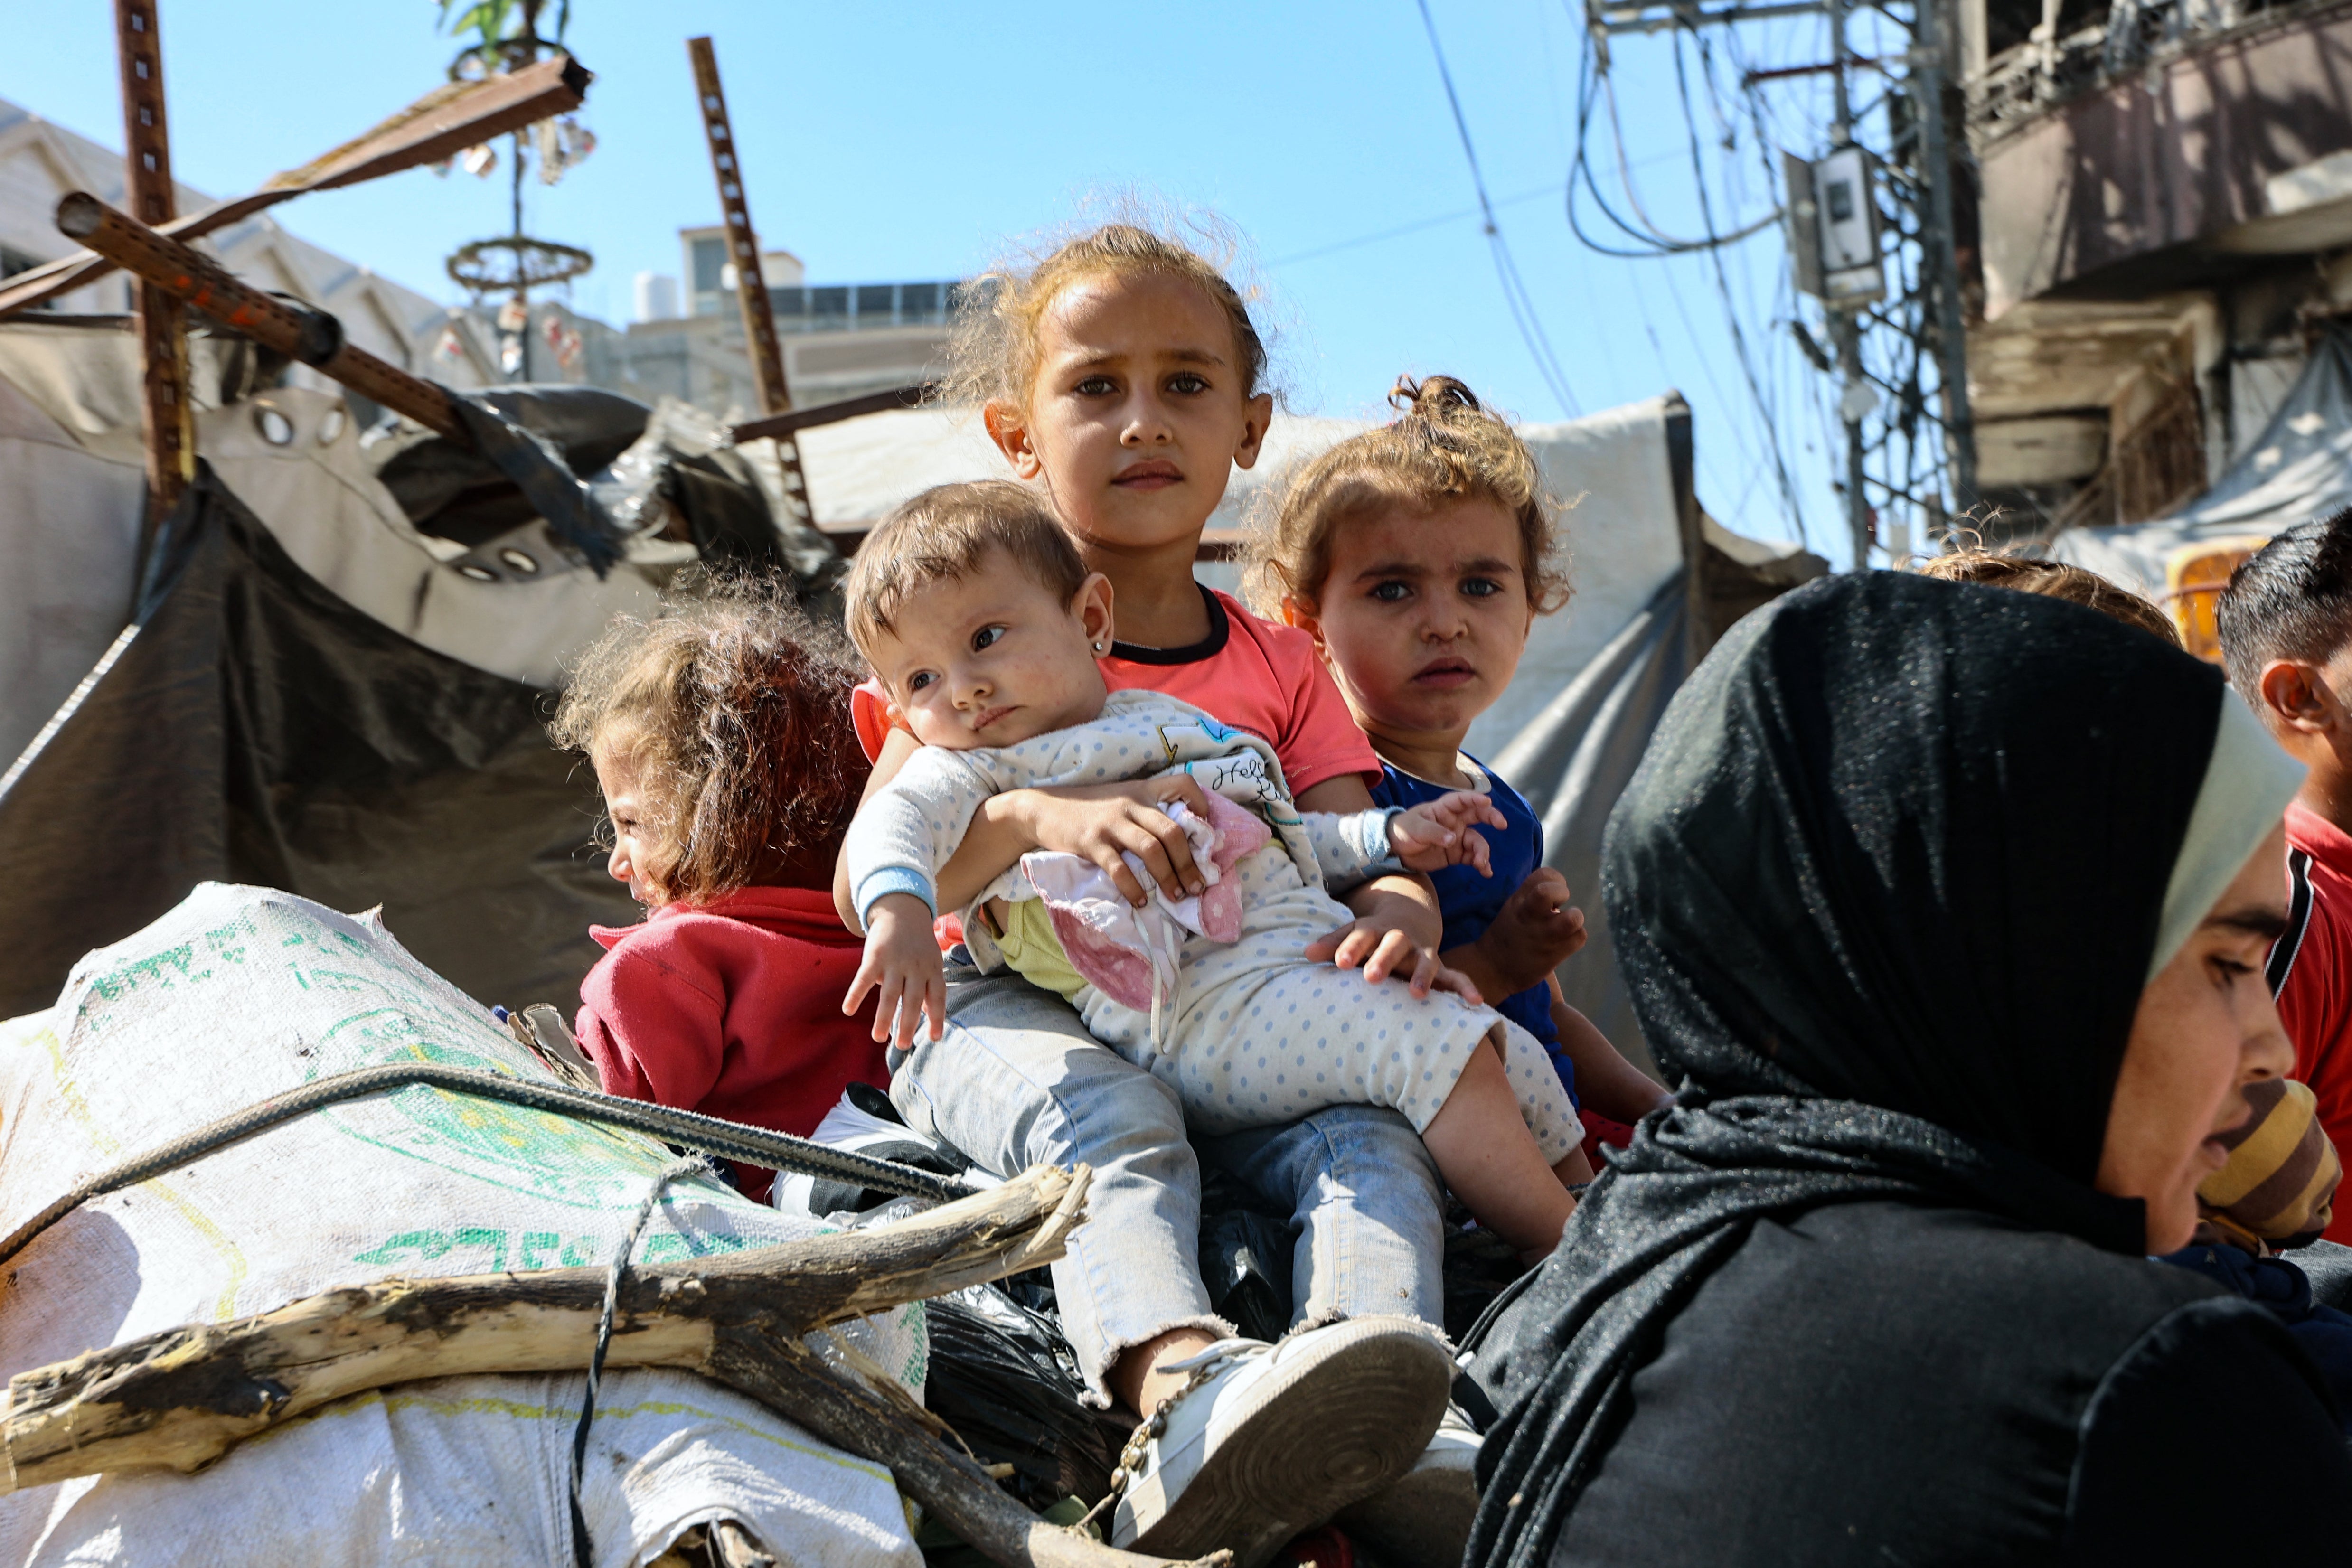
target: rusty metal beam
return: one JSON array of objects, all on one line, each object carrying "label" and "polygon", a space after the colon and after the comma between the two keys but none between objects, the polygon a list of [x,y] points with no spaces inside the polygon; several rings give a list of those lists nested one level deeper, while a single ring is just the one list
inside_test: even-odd
[{"label": "rusty metal beam", "polygon": [[[570,56],[559,56],[513,73],[443,86],[354,139],[298,168],[275,175],[257,191],[186,217],[150,225],[169,236],[188,242],[220,230],[269,207],[310,192],[342,187],[440,161],[481,141],[579,107],[593,77]],[[13,276],[0,290],[0,319],[83,287],[114,270],[114,263],[86,250]]]},{"label": "rusty metal beam", "polygon": [[[748,350],[763,413],[772,416],[788,413],[792,406],[779,340],[754,229],[750,217],[737,142],[733,138],[710,37],[690,37],[688,46],[732,260]],[[803,522],[814,523],[796,440],[788,430],[775,436],[787,501]]]},{"label": "rusty metal beam", "polygon": [[[136,329],[140,341],[149,531],[172,511],[194,476],[194,440],[184,314],[176,299],[144,283],[137,289]],[[152,225],[168,223],[175,215],[158,17],[153,0],[116,0],[115,16],[126,145],[127,200],[141,222]]]},{"label": "rusty metal beam", "polygon": [[729,438],[738,445],[754,440],[795,434],[801,431],[876,413],[917,407],[939,391],[939,382],[923,382],[730,426]]},{"label": "rusty metal beam", "polygon": [[469,448],[474,444],[447,392],[345,342],[341,325],[332,315],[295,305],[244,283],[213,259],[80,192],[61,198],[55,218],[59,230],[139,278],[174,304],[202,309],[210,319],[313,368],[341,384]]}]

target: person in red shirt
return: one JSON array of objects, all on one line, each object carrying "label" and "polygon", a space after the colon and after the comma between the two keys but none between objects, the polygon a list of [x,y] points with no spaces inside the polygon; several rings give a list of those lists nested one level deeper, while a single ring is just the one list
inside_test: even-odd
[{"label": "person in red shirt", "polygon": [[[584,980],[575,1030],[606,1092],[807,1136],[852,1082],[887,1082],[883,1047],[872,1040],[871,1006],[845,1018],[839,1001],[858,967],[863,942],[842,925],[830,892],[834,860],[868,768],[839,710],[856,675],[838,638],[780,599],[745,586],[673,602],[654,621],[622,620],[584,655],[550,728],[557,743],[589,756],[605,801],[611,844],[608,869],[649,912],[640,925],[591,930],[608,951]],[[775,1173],[736,1164],[737,1183],[749,1197],[764,1199]]]},{"label": "person in red shirt", "polygon": [[[2268,956],[2267,977],[2297,1061],[2294,1074],[2316,1094],[2319,1121],[2339,1151],[2352,1146],[2352,508],[2290,528],[2237,569],[2217,606],[2217,625],[2231,682],[2287,751],[2308,768],[2305,785],[2285,813],[2290,925]],[[2352,1207],[2339,1207],[2324,1234],[2328,1240],[2352,1243]]]}]

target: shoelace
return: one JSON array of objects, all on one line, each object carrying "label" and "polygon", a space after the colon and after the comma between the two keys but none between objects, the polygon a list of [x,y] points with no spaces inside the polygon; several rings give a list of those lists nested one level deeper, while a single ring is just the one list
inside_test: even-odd
[{"label": "shoelace", "polygon": [[1214,1342],[1192,1356],[1160,1365],[1160,1372],[1190,1374],[1182,1386],[1159,1402],[1151,1415],[1139,1423],[1128,1440],[1109,1480],[1109,1491],[1078,1523],[1082,1530],[1112,1506],[1142,1471],[1151,1442],[1165,1434],[1169,1414],[1184,1398],[1216,1377],[1227,1364],[1239,1362],[1251,1352],[1275,1353],[1276,1347],[1260,1341],[1236,1337]]}]

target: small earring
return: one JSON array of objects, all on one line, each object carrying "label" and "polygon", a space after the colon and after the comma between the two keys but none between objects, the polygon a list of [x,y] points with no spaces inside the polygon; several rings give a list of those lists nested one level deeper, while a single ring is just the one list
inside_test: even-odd
[{"label": "small earring", "polygon": [[1097,656],[1102,655],[1105,651],[1103,642],[1097,641],[1092,643],[1092,652]]}]

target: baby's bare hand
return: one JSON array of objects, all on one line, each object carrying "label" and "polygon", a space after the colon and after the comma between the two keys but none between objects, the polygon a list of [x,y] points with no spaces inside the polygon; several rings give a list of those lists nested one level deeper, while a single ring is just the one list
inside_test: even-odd
[{"label": "baby's bare hand", "polygon": [[900,893],[878,898],[869,912],[864,957],[843,1004],[844,1015],[854,1014],[868,991],[879,991],[871,1038],[902,1051],[910,1047],[928,1016],[929,1040],[941,1039],[945,1019],[944,971],[928,906],[913,895]]},{"label": "baby's bare hand", "polygon": [[1561,873],[1549,867],[1537,870],[1513,893],[1476,946],[1488,966],[1515,992],[1543,982],[1559,965],[1583,946],[1588,936],[1584,914],[1568,904],[1571,892]]}]

